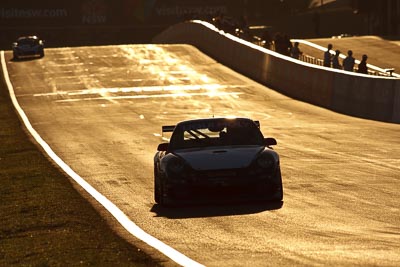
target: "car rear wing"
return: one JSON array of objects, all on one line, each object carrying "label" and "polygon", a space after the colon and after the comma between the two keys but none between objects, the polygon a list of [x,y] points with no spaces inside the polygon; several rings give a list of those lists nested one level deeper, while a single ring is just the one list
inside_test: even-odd
[{"label": "car rear wing", "polygon": [[173,132],[175,128],[175,125],[172,125],[168,126],[162,126],[162,130],[163,134],[165,132]]},{"label": "car rear wing", "polygon": [[[165,132],[173,132],[175,128],[175,125],[170,125],[166,126],[162,126],[162,130],[163,134]],[[253,121],[258,128],[260,128],[260,123],[257,119],[257,121]]]},{"label": "car rear wing", "polygon": [[170,125],[166,126],[162,126],[162,137],[164,133],[167,132],[173,132],[175,128],[175,125]]}]

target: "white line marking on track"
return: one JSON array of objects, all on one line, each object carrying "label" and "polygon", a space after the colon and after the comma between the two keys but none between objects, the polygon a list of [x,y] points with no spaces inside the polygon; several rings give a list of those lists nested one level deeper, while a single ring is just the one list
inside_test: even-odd
[{"label": "white line marking on track", "polygon": [[83,98],[69,99],[59,100],[55,100],[55,102],[65,103],[66,102],[92,101],[95,100],[109,100],[109,101],[113,100],[134,99],[160,98],[170,98],[187,97],[200,96],[213,97],[232,96],[238,99],[238,95],[242,95],[244,93],[236,92],[224,92],[222,93],[215,93],[211,95],[209,94],[211,93],[185,93],[167,94],[147,95],[125,96],[109,96],[105,97],[101,96],[102,97]]},{"label": "white line marking on track", "polygon": [[191,259],[152,236],[140,228],[133,222],[113,203],[95,189],[73,170],[57,155],[32,126],[27,116],[19,104],[15,95],[14,89],[10,80],[5,60],[4,51],[1,51],[1,64],[3,71],[5,81],[9,91],[12,102],[19,115],[28,131],[36,141],[44,150],[52,160],[62,168],[65,173],[66,173],[83,188],[105,208],[109,211],[112,216],[131,234],[159,251],[180,265],[185,266],[203,266],[203,265]]},{"label": "white line marking on track", "polygon": [[196,91],[205,90],[210,92],[210,94],[218,90],[224,89],[241,88],[244,86],[235,85],[231,85],[207,84],[201,85],[188,85],[150,86],[125,87],[105,88],[94,88],[78,90],[66,91],[59,91],[47,93],[37,93],[32,95],[36,97],[47,96],[67,95],[70,96],[90,95],[102,93],[132,93],[155,92],[160,92],[175,91],[179,92],[188,91]]}]

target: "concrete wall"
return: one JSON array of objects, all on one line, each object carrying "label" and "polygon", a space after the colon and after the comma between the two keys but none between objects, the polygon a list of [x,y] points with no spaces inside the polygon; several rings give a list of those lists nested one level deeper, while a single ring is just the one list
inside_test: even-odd
[{"label": "concrete wall", "polygon": [[183,43],[190,44],[227,66],[288,96],[336,111],[346,114],[364,118],[388,122],[400,123],[400,79],[365,75],[327,68],[306,63],[290,58],[247,42],[218,30],[213,25],[199,21],[193,21],[175,25],[153,38],[153,43]]}]

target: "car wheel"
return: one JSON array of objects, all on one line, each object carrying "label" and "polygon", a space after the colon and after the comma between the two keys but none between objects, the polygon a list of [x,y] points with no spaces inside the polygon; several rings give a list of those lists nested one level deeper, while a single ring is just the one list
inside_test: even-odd
[{"label": "car wheel", "polygon": [[168,203],[167,196],[165,196],[164,187],[164,183],[158,175],[155,176],[154,185],[154,199],[156,203],[162,206],[168,206]]},{"label": "car wheel", "polygon": [[43,58],[44,56],[44,50],[41,50],[40,53],[40,57]]},{"label": "car wheel", "polygon": [[162,191],[161,191],[159,178],[157,174],[156,167],[154,170],[154,199],[157,204],[162,204],[160,203],[161,201]]},{"label": "car wheel", "polygon": [[163,203],[162,193],[162,189],[159,183],[157,181],[155,184],[154,197],[154,199],[156,203],[162,205]]},{"label": "car wheel", "polygon": [[281,170],[279,169],[277,172],[276,177],[278,189],[277,191],[272,198],[273,201],[282,201],[283,199],[283,187],[281,174]]},{"label": "car wheel", "polygon": [[18,55],[15,51],[13,54],[13,58],[14,60],[18,60]]}]

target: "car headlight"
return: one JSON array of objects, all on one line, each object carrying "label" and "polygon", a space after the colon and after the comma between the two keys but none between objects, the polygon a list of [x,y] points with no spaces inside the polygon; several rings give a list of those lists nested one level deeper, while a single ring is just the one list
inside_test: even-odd
[{"label": "car headlight", "polygon": [[172,158],[168,161],[167,166],[168,170],[175,174],[181,174],[184,170],[185,166],[184,161],[177,157],[173,157],[175,158]]},{"label": "car headlight", "polygon": [[264,153],[260,155],[257,160],[257,163],[261,168],[266,169],[273,169],[275,165],[275,160],[273,156],[269,154]]}]

